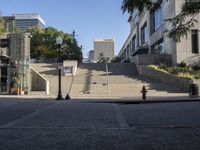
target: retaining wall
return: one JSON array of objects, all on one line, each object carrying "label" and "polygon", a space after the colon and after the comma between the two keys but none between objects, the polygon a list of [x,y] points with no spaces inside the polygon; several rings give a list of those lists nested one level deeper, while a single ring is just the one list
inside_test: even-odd
[{"label": "retaining wall", "polygon": [[189,85],[192,83],[197,83],[199,86],[199,92],[200,90],[200,81],[198,80],[192,81],[194,80],[189,79],[185,79],[185,78],[178,77],[174,75],[166,73],[151,69],[152,68],[148,68],[148,66],[143,66],[143,65],[141,66],[137,66],[139,74],[146,77],[150,78],[154,80],[156,80],[164,83],[178,88],[181,89],[186,92],[189,92]]}]

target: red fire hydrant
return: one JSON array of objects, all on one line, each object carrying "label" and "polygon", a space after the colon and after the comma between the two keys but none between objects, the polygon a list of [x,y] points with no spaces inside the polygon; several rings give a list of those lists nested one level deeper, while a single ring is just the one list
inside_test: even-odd
[{"label": "red fire hydrant", "polygon": [[146,94],[148,91],[147,92],[146,88],[144,84],[141,91],[142,93],[142,99],[145,100],[146,100]]}]

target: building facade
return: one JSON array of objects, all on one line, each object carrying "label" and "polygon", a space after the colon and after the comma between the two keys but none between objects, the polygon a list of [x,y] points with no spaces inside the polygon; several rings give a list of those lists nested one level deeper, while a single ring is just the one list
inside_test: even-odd
[{"label": "building facade", "polygon": [[37,27],[42,28],[45,26],[45,22],[43,18],[38,14],[13,14],[13,15],[15,18],[15,24],[16,28],[21,30],[22,31],[27,31],[25,30],[29,29],[33,27]]},{"label": "building facade", "polygon": [[11,16],[0,16],[0,31],[1,29],[0,33],[1,32],[13,33],[15,30],[15,17]]},{"label": "building facade", "polygon": [[10,93],[12,80],[18,76],[19,76],[19,81],[18,86],[24,91],[28,92],[29,90],[29,70],[30,50],[30,33],[3,33],[5,34],[0,34],[0,83],[0,94],[8,94]]},{"label": "building facade", "polygon": [[98,62],[99,60],[99,58],[100,56],[105,58],[106,60],[111,61],[114,57],[115,41],[113,38],[96,38],[98,39],[94,39],[94,61]]},{"label": "building facade", "polygon": [[90,63],[94,63],[95,62],[94,59],[94,50],[90,50],[88,53],[88,60]]},{"label": "building facade", "polygon": [[[195,61],[196,57],[199,57],[199,48],[200,38],[199,34],[200,28],[200,22],[195,24],[188,36],[182,37],[180,42],[176,42],[171,38],[167,37],[166,30],[170,30],[173,26],[169,22],[164,20],[175,17],[181,11],[181,7],[183,0],[172,0],[170,1],[163,1],[160,8],[149,10],[144,9],[141,11],[136,11],[130,16],[128,20],[130,24],[130,33],[119,53],[118,56],[124,60],[129,60],[134,61],[134,56],[141,54],[151,55],[158,54],[167,54],[171,56],[172,60],[172,64],[175,65],[183,61],[187,62],[193,60]],[[200,20],[200,15],[197,15],[195,19]]]}]

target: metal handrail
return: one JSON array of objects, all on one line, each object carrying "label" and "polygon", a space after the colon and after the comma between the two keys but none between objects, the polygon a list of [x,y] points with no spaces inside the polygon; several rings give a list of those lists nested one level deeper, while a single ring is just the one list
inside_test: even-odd
[{"label": "metal handrail", "polygon": [[109,89],[108,85],[109,81],[108,83],[108,66],[106,61],[106,68],[107,80],[107,96],[109,93],[108,87]]}]

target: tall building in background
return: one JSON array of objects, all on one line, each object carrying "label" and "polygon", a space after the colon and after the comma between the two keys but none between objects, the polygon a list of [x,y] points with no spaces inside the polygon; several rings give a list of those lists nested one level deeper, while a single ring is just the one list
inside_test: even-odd
[{"label": "tall building in background", "polygon": [[15,18],[15,24],[16,28],[22,30],[20,31],[24,31],[33,27],[37,27],[42,28],[45,26],[45,22],[43,18],[38,14],[13,14],[13,15]]},{"label": "tall building in background", "polygon": [[11,16],[0,16],[0,32],[8,32],[6,33],[10,32],[8,33],[13,33],[15,29],[15,17]]},{"label": "tall building in background", "polygon": [[111,61],[114,57],[114,51],[115,45],[114,47],[115,41],[113,38],[97,38],[95,39],[94,40],[94,60],[98,62],[99,61],[99,57],[102,56],[109,61]]},{"label": "tall building in background", "polygon": [[89,62],[92,62],[93,64],[94,60],[94,50],[90,50],[88,53],[88,58]]}]

